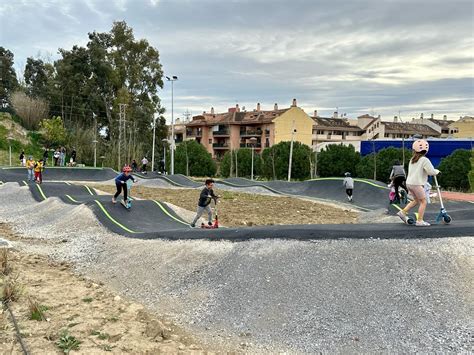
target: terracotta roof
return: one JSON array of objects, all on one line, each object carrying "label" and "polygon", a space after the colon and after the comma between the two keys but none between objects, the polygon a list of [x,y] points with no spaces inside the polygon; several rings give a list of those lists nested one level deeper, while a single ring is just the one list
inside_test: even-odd
[{"label": "terracotta roof", "polygon": [[346,119],[336,118],[331,118],[321,117],[311,117],[316,124],[312,128],[321,129],[325,129],[329,128],[333,130],[348,131],[363,131],[361,127],[351,125]]},{"label": "terracotta roof", "polygon": [[285,109],[266,111],[250,111],[230,112],[214,114],[207,113],[205,114],[194,116],[192,121],[185,126],[210,126],[222,124],[240,125],[269,123],[290,109],[289,107]]},{"label": "terracotta roof", "polygon": [[[364,131],[372,124],[380,118],[376,118],[372,117],[372,120],[366,125],[362,128]],[[363,116],[367,116],[369,117],[365,117],[363,118],[368,118],[372,116],[365,115]],[[360,118],[362,118],[362,116],[357,117]]]},{"label": "terracotta roof", "polygon": [[451,120],[445,120],[433,119],[429,118],[430,121],[436,124],[442,128],[448,128],[449,125],[455,121]]},{"label": "terracotta roof", "polygon": [[423,124],[408,123],[392,122],[387,122],[381,121],[385,126],[386,133],[394,133],[417,134],[421,134],[431,136],[440,136],[440,133],[433,129],[427,125]]}]

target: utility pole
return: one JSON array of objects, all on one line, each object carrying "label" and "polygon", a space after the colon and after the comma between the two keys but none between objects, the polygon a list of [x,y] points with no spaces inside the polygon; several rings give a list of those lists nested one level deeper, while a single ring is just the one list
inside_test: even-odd
[{"label": "utility pole", "polygon": [[156,118],[157,117],[153,116],[153,132],[152,149],[152,166],[151,170],[152,174],[154,172],[155,162],[155,138],[156,122]]},{"label": "utility pole", "polygon": [[291,179],[292,159],[293,150],[294,134],[296,132],[295,127],[295,120],[293,120],[292,128],[292,132],[290,148],[289,162],[288,173],[288,180],[290,183]]},{"label": "utility pole", "polygon": [[119,104],[119,131],[118,152],[118,171],[122,171],[121,160],[121,148],[122,132],[122,128],[125,132],[125,121],[126,109],[127,105],[125,104]]},{"label": "utility pole", "polygon": [[97,166],[97,142],[98,144],[97,137],[97,122],[96,115],[93,113],[92,112],[94,123],[94,142],[93,140],[94,146],[94,168],[98,167]]},{"label": "utility pole", "polygon": [[403,164],[402,162],[403,168],[405,165],[405,134],[403,130],[403,122],[401,118],[401,112],[399,109],[399,114],[398,118],[402,124],[402,156]]},{"label": "utility pole", "polygon": [[373,139],[372,138],[372,143],[374,158],[374,178],[372,179],[376,180],[377,162],[376,158],[375,143]]},{"label": "utility pole", "polygon": [[315,164],[314,177],[316,178],[318,177],[317,173],[318,163],[318,143],[316,140],[315,155]]},{"label": "utility pole", "polygon": [[171,173],[173,176],[174,172],[174,153],[175,147],[174,126],[174,81],[175,81],[179,80],[177,76],[173,76],[170,78],[171,77],[166,77],[167,81],[171,81],[172,87],[172,116],[171,129],[172,127],[171,134],[171,149],[170,153],[171,161]]}]

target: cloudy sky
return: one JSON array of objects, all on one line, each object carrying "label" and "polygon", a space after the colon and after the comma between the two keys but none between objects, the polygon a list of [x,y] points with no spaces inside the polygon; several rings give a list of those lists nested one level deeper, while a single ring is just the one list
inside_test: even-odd
[{"label": "cloudy sky", "polygon": [[[408,119],[421,113],[441,118],[444,113],[454,119],[462,115],[474,115],[474,2],[461,0],[286,0],[242,0],[236,1],[202,0],[0,0],[0,44],[15,53],[16,69],[21,72],[28,56],[58,58],[57,48],[71,48],[73,44],[86,45],[88,31],[109,31],[114,20],[125,20],[134,30],[136,38],[145,38],[159,50],[166,75],[176,75],[180,78],[175,84],[175,116],[181,116],[187,110],[195,114],[210,110],[211,105],[219,112],[237,104],[252,110],[259,101],[264,109],[271,109],[276,101],[282,107],[290,106],[292,98],[297,98],[299,106],[309,113],[316,109],[322,115],[331,115],[337,108],[352,118],[364,113],[380,114],[388,120],[401,111],[401,118]],[[167,82],[160,94],[169,118],[171,114],[171,88]]]}]

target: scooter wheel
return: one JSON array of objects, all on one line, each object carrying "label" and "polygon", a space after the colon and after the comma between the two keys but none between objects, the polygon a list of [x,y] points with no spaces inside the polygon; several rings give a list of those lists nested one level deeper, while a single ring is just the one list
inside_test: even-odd
[{"label": "scooter wheel", "polygon": [[445,215],[444,217],[443,215],[443,222],[446,224],[450,224],[452,220],[452,219],[449,215]]},{"label": "scooter wheel", "polygon": [[412,218],[410,216],[407,220],[407,224],[412,225],[414,225],[416,221]]}]

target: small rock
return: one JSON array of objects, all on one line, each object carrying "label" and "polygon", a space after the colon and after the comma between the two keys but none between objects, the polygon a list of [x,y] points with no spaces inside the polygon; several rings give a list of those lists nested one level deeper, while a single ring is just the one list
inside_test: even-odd
[{"label": "small rock", "polygon": [[159,336],[164,338],[165,340],[166,338],[164,335],[164,329],[160,322],[156,320],[149,321],[146,326],[145,335],[151,338],[155,338]]},{"label": "small rock", "polygon": [[114,301],[120,301],[121,299],[121,297],[117,295],[117,296],[114,297]]}]

